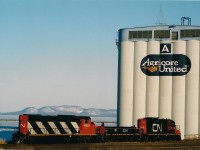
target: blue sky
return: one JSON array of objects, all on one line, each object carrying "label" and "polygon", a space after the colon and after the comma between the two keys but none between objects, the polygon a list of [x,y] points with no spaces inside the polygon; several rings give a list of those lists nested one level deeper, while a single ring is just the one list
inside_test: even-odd
[{"label": "blue sky", "polygon": [[[107,108],[116,108],[117,104],[117,62],[118,52],[115,43],[117,36],[117,30],[120,28],[155,25],[159,18],[159,11],[160,1],[109,0],[0,0],[0,97],[1,103],[0,108],[0,112],[15,111],[30,106],[39,107],[57,105],[75,105],[84,107]],[[192,18],[192,25],[200,25],[200,1],[163,1],[163,11],[164,21],[168,24],[180,24],[181,16],[187,16]]]}]

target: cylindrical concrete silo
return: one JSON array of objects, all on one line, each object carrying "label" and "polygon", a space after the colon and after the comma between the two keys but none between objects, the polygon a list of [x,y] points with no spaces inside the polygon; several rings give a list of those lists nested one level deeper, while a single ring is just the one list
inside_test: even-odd
[{"label": "cylindrical concrete silo", "polygon": [[187,135],[191,135],[190,136],[198,133],[198,126],[199,120],[198,122],[199,116],[199,41],[195,40],[188,40],[186,44],[186,53],[189,58],[190,58],[191,62],[191,67],[190,71],[186,76],[186,92],[185,111],[185,133],[187,139]]},{"label": "cylindrical concrete silo", "polygon": [[135,41],[134,56],[134,77],[133,101],[133,125],[137,125],[137,119],[145,117],[146,95],[146,75],[141,71],[140,66],[141,61],[147,54],[147,42],[141,41],[137,41],[136,43]]},{"label": "cylindrical concrete silo", "polygon": [[133,99],[133,70],[134,46],[134,42],[127,41],[123,41],[119,43],[118,64],[118,110],[117,114],[118,120],[118,126],[130,126],[132,125]]},{"label": "cylindrical concrete silo", "polygon": [[[180,125],[182,139],[184,138],[185,118],[185,76],[173,76],[172,79],[172,114],[172,119],[177,123],[175,124]],[[173,43],[173,54],[181,54],[186,55],[186,41],[177,41]]]},{"label": "cylindrical concrete silo", "polygon": [[[172,97],[172,76],[160,76],[159,79],[159,118],[171,118],[171,113]],[[162,41],[162,43],[170,43],[167,41]]]},{"label": "cylindrical concrete silo", "polygon": [[[146,76],[146,117],[158,117],[158,110],[159,94],[159,76]],[[156,41],[151,41],[147,43],[147,54],[159,54],[160,42]]]},{"label": "cylindrical concrete silo", "polygon": [[[198,100],[199,104],[198,108],[199,110],[198,109],[199,113],[197,114],[199,114],[198,118],[199,116],[198,123],[198,135],[200,135],[200,64],[199,65],[199,102]],[[199,42],[199,60],[200,58],[200,40]],[[200,61],[198,62],[200,63]]]}]

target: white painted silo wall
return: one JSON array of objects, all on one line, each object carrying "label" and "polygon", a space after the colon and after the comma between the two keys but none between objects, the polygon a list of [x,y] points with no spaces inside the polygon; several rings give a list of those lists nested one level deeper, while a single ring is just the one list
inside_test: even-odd
[{"label": "white painted silo wall", "polygon": [[[198,97],[199,102],[198,100],[199,103],[198,110],[199,108],[198,112],[199,110],[198,114],[199,114],[198,118],[199,116],[198,121],[198,133],[200,137],[200,60],[199,62],[199,99]],[[199,42],[199,60],[200,58],[200,40]]]},{"label": "white painted silo wall", "polygon": [[186,53],[189,58],[190,58],[191,62],[191,68],[190,72],[186,75],[186,92],[185,111],[185,134],[187,139],[187,135],[191,135],[198,134],[199,110],[199,41],[195,40],[191,40],[186,42]]},{"label": "white painted silo wall", "polygon": [[134,42],[124,41],[119,43],[119,53],[118,76],[118,119],[118,126],[132,126],[133,110],[133,70],[134,46]]},{"label": "white painted silo wall", "polygon": [[171,109],[172,99],[171,101],[172,93],[172,77],[160,77],[159,84],[160,89],[159,96],[159,118],[171,118]]},{"label": "white painted silo wall", "polygon": [[135,42],[134,55],[134,74],[133,97],[133,125],[137,125],[137,119],[145,117],[146,95],[146,75],[141,71],[140,66],[141,61],[147,54],[147,42],[139,41],[137,42]]},{"label": "white painted silo wall", "polygon": [[[158,117],[158,109],[159,93],[159,76],[146,76],[146,117]],[[152,54],[159,54],[160,46],[160,42],[156,41],[151,41],[147,43],[147,55]]]},{"label": "white painted silo wall", "polygon": [[[159,113],[159,118],[171,118],[171,113],[172,97],[172,76],[160,76],[159,79],[159,111],[158,109]],[[169,41],[163,41],[163,43],[169,43]]]},{"label": "white painted silo wall", "polygon": [[[185,76],[173,76],[172,79],[172,114],[172,119],[177,123],[175,124],[180,125],[181,132],[181,136],[182,140],[184,138],[185,118]],[[186,41],[177,41],[173,43],[173,54],[182,54],[186,55]]]},{"label": "white painted silo wall", "polygon": [[[198,121],[198,133],[200,137],[200,60],[199,62],[199,99],[198,97],[199,102],[198,100],[199,103],[198,110],[199,108],[198,113],[199,114],[198,118],[199,116]],[[199,60],[200,58],[200,40],[199,42]]]}]

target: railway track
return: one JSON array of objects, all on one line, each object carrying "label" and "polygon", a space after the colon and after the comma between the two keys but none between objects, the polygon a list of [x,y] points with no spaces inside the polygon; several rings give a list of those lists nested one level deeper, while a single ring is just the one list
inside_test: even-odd
[{"label": "railway track", "polygon": [[99,143],[92,143],[72,144],[57,144],[41,145],[35,144],[37,145],[29,144],[25,145],[20,145],[6,144],[0,145],[0,149],[30,149],[28,150],[37,149],[46,149],[57,150],[55,149],[62,150],[62,149],[69,150],[73,149],[78,150],[116,150],[114,149],[120,150],[135,149],[139,150],[150,149],[170,149],[168,150],[175,149],[181,149],[179,150],[186,149],[200,149],[200,140],[189,140],[187,141],[183,141],[163,142],[120,142]]}]

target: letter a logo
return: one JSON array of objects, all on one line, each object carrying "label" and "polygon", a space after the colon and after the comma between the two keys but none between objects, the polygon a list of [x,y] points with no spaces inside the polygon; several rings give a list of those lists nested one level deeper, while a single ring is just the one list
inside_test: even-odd
[{"label": "letter a logo", "polygon": [[170,53],[169,52],[169,51],[166,45],[164,45],[164,48],[163,46],[162,52]]},{"label": "letter a logo", "polygon": [[160,53],[171,53],[171,44],[160,44]]}]

